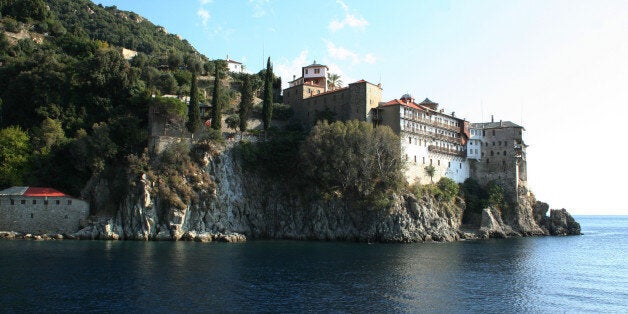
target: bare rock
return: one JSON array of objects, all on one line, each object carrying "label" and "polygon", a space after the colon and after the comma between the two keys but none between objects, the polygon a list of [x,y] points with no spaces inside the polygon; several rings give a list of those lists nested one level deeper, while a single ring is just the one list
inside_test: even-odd
[{"label": "bare rock", "polygon": [[550,215],[548,223],[548,228],[551,235],[581,235],[581,228],[579,223],[564,209],[554,209],[550,210]]}]

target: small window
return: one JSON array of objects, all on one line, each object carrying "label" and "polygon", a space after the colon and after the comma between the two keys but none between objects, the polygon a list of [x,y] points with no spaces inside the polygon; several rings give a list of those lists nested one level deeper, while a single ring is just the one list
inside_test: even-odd
[{"label": "small window", "polygon": [[437,160],[437,165],[440,166],[440,160],[441,159]]},{"label": "small window", "polygon": [[48,205],[49,203],[49,201],[48,200],[44,200],[44,205]]},{"label": "small window", "polygon": [[68,215],[64,215],[66,216],[63,218],[68,219]]},{"label": "small window", "polygon": [[430,165],[434,164],[433,163],[432,159],[430,159]]},{"label": "small window", "polygon": [[492,150],[490,153],[490,156],[494,156],[494,152]]},{"label": "small window", "polygon": [[422,157],[422,163],[425,164],[425,157]]},{"label": "small window", "polygon": [[31,218],[34,218],[34,216],[32,212],[30,215]]},{"label": "small window", "polygon": [[56,205],[60,205],[60,200],[56,200],[55,203]]},{"label": "small window", "polygon": [[492,142],[492,146],[495,146],[495,142]]},{"label": "small window", "polygon": [[506,156],[507,154],[507,152],[505,151],[503,151],[503,156]]},{"label": "small window", "polygon": [[495,130],[492,130],[492,135],[495,136]]},{"label": "small window", "polygon": [[37,203],[37,202],[34,198],[32,201],[33,206],[34,205],[38,204]]},{"label": "small window", "polygon": [[448,162],[448,167],[451,167],[451,162]]},{"label": "small window", "polygon": [[462,169],[462,163],[459,163],[459,168]]},{"label": "small window", "polygon": [[416,154],[414,157],[414,161],[416,164],[417,161]]},{"label": "small window", "polygon": [[11,199],[10,202],[11,205],[15,205],[15,203],[14,199]]},{"label": "small window", "polygon": [[487,161],[487,165],[489,163],[489,159],[487,157],[486,163]]},{"label": "small window", "polygon": [[320,72],[320,69],[314,69],[314,73],[317,74],[321,73]]},{"label": "small window", "polygon": [[413,143],[412,142],[412,138],[410,137],[407,139],[409,140],[409,144]]},{"label": "small window", "polygon": [[498,141],[498,145],[501,146],[502,142],[500,141]]},{"label": "small window", "polygon": [[21,200],[20,203],[21,204],[23,205],[26,204],[26,200]]},{"label": "small window", "polygon": [[68,200],[67,203],[67,205],[71,205],[72,204],[72,200]]},{"label": "small window", "polygon": [[308,69],[305,69],[305,74],[308,74]]}]

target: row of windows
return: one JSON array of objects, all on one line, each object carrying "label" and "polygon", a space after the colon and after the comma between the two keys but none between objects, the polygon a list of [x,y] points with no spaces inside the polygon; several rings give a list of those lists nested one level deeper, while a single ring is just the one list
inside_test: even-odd
[{"label": "row of windows", "polygon": [[[497,146],[501,146],[502,145],[502,141],[498,141],[497,144],[498,142]],[[504,141],[503,144],[505,146],[507,146],[508,141]],[[496,142],[493,141],[492,144],[492,146],[496,146]],[[487,142],[485,142],[485,146],[489,146],[489,143]]]},{"label": "row of windows", "polygon": [[460,122],[459,122],[455,120],[448,119],[441,117],[437,117],[431,118],[431,116],[422,112],[420,112],[420,113],[413,109],[408,108],[404,108],[404,117],[411,119],[418,119],[416,118],[427,119],[436,122],[458,127],[460,126]]},{"label": "row of windows", "polygon": [[[24,199],[20,200],[20,204],[24,205],[25,203],[26,205],[26,201],[27,200]],[[43,200],[43,204],[45,205],[49,205],[49,200]],[[61,203],[61,201],[59,200],[55,200],[55,205],[60,205]],[[10,203],[11,205],[15,205],[15,200],[11,198]],[[37,204],[37,200],[35,199],[32,200],[32,205],[36,205]],[[72,200],[67,200],[67,205],[71,205],[72,204]]]},{"label": "row of windows", "polygon": [[[477,130],[471,129],[471,135],[477,135],[486,136],[486,130]],[[495,136],[495,130],[492,130],[492,135]]]},{"label": "row of windows", "polygon": [[[424,157],[422,157],[422,164],[426,164],[426,158]],[[430,158],[429,161],[429,165],[433,165],[433,159]],[[437,166],[440,166],[441,164],[441,163],[440,159],[437,159]],[[414,163],[417,163],[417,157],[418,156],[414,155]],[[463,163],[459,162],[459,168],[462,169],[462,164]],[[448,165],[448,167],[451,167],[451,163],[449,160]],[[408,159],[408,155],[406,153],[406,159]]]},{"label": "row of windows", "polygon": [[[494,151],[490,151],[490,156],[494,156],[495,155]],[[507,156],[507,151],[503,151],[503,156]],[[498,150],[496,153],[497,156],[500,156],[500,152]],[[484,154],[486,153],[482,152],[482,156],[486,155]]]},{"label": "row of windows", "polygon": [[[320,69],[314,69],[314,74],[320,74]],[[308,74],[308,69],[305,69],[305,74]]]}]

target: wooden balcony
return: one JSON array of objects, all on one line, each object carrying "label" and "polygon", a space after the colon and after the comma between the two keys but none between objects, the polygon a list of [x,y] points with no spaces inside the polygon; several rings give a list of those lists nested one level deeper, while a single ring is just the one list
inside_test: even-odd
[{"label": "wooden balcony", "polygon": [[445,154],[463,157],[466,157],[467,155],[465,150],[460,151],[458,150],[450,149],[433,145],[430,145],[428,148],[429,151],[432,152]]}]

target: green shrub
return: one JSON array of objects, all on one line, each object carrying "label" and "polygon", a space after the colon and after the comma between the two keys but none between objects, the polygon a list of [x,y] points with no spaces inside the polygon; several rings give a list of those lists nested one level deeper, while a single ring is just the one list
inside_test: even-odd
[{"label": "green shrub", "polygon": [[459,188],[458,184],[454,181],[446,177],[442,177],[437,184],[437,186],[440,191],[440,193],[445,201],[450,201],[454,199],[458,194],[459,192]]}]

